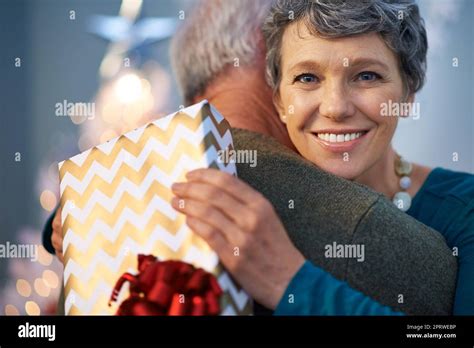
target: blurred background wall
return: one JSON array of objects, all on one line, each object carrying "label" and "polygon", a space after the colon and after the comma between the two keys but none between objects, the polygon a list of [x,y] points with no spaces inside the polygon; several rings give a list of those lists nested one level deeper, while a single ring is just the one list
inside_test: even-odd
[{"label": "blurred background wall", "polygon": [[474,172],[474,88],[473,84],[474,72],[473,68],[474,56],[474,2],[467,0],[424,0],[418,2],[420,6],[420,11],[425,21],[429,42],[427,80],[425,86],[417,96],[416,101],[420,102],[420,118],[416,120],[413,118],[400,120],[394,143],[396,149],[410,160],[432,166],[440,166],[460,171]]},{"label": "blurred background wall", "polygon": [[[176,110],[181,103],[170,69],[168,54],[168,40],[151,37],[131,60],[131,69],[124,69],[126,73],[108,77],[100,73],[104,58],[111,53],[114,44],[104,38],[108,32],[112,36],[121,31],[112,22],[102,21],[106,34],[91,33],[90,24],[95,15],[118,16],[127,0],[0,0],[0,164],[0,243],[40,243],[40,233],[46,219],[57,204],[58,195],[57,162],[146,122],[156,116]],[[474,76],[472,63],[474,59],[474,2],[467,0],[419,0],[422,14],[426,21],[430,45],[427,84],[416,99],[421,103],[421,115],[418,120],[410,119],[400,121],[395,140],[395,148],[410,160],[433,166],[438,166],[474,173]],[[53,311],[60,281],[61,265],[45,252],[41,251],[40,263],[32,263],[28,260],[0,259],[0,314],[45,314]],[[178,19],[180,12],[188,9],[194,0],[134,0],[129,3],[142,4],[136,19],[165,18]],[[55,105],[64,102],[95,102],[97,116],[91,120],[84,117],[57,117]],[[115,85],[124,75],[128,86],[135,86],[142,95],[135,101],[123,103]],[[120,95],[131,96],[135,91],[126,89]],[[133,13],[134,8],[128,8],[128,14]]]}]

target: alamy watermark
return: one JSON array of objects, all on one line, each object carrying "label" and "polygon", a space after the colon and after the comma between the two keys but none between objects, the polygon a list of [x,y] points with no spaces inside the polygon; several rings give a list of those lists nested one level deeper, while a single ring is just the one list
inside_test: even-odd
[{"label": "alamy watermark", "polygon": [[359,262],[363,262],[365,259],[365,246],[362,244],[339,244],[334,242],[331,244],[327,244],[325,247],[325,254],[324,254],[326,258],[355,258]]},{"label": "alamy watermark", "polygon": [[420,103],[416,102],[411,103],[409,102],[395,102],[391,100],[380,104],[380,116],[397,117],[410,117],[417,121],[420,117]]},{"label": "alamy watermark", "polygon": [[49,341],[55,341],[55,324],[30,324],[28,321],[24,324],[18,326],[18,338],[33,338],[35,339],[40,338],[45,338]]},{"label": "alamy watermark", "polygon": [[95,118],[95,102],[82,103],[78,102],[75,103],[64,100],[55,104],[55,115],[59,117],[61,116],[76,117],[83,117],[91,120]]},{"label": "alamy watermark", "polygon": [[257,166],[257,150],[220,150],[217,152],[218,156],[218,163],[238,163],[249,164],[249,166],[253,168]]},{"label": "alamy watermark", "polygon": [[38,259],[38,245],[34,244],[15,244],[8,242],[4,244],[0,244],[0,258],[9,258],[7,259],[16,258],[21,258],[30,259],[31,262],[36,262]]}]

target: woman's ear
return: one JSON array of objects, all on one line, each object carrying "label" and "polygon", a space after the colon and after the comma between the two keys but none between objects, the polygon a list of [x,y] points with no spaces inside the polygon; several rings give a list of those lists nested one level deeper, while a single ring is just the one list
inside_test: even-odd
[{"label": "woman's ear", "polygon": [[286,120],[287,118],[285,110],[282,104],[279,92],[277,92],[273,94],[273,103],[279,115],[280,120],[285,124],[286,124]]},{"label": "woman's ear", "polygon": [[413,116],[411,115],[415,110],[414,111],[415,104],[414,106],[415,95],[414,93],[410,93],[400,104],[399,110],[400,114],[399,115],[403,118],[407,118]]}]

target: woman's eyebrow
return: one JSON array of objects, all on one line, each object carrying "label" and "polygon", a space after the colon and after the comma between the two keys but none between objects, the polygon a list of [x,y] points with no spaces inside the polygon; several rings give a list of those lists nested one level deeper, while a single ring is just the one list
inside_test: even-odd
[{"label": "woman's eyebrow", "polygon": [[386,70],[389,70],[389,68],[386,64],[379,60],[374,58],[357,58],[353,59],[349,59],[347,65],[348,67],[357,68],[365,66],[373,65],[377,65]]},{"label": "woman's eyebrow", "polygon": [[310,60],[306,60],[304,61],[298,62],[294,64],[290,67],[289,72],[291,73],[297,70],[318,70],[320,67],[320,63],[319,65],[316,61]]},{"label": "woman's eyebrow", "polygon": [[[376,65],[380,66],[383,70],[389,70],[388,65],[378,59],[374,58],[364,57],[358,57],[356,58],[341,58],[341,66],[345,67],[354,68],[358,68],[371,65]],[[289,72],[292,73],[295,71],[299,71],[303,70],[314,71],[321,69],[322,65],[316,61],[312,60],[305,60],[300,62],[297,62],[290,67]]]}]

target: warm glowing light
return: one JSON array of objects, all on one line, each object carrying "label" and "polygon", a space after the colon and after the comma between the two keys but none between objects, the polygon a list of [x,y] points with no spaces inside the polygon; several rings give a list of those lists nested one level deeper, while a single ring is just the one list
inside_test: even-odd
[{"label": "warm glowing light", "polygon": [[26,280],[22,279],[18,279],[16,283],[16,287],[17,291],[21,296],[25,297],[29,297],[31,294],[31,287],[29,283]]},{"label": "warm glowing light", "polygon": [[43,273],[43,279],[46,285],[50,287],[51,288],[56,288],[59,284],[59,279],[56,273],[51,270],[45,270]]},{"label": "warm glowing light", "polygon": [[40,315],[40,309],[37,303],[33,301],[27,301],[25,305],[25,309],[27,314],[31,316],[38,315]]},{"label": "warm glowing light", "polygon": [[100,137],[100,143],[102,143],[107,142],[107,141],[112,139],[118,136],[118,135],[114,130],[110,129],[108,129],[103,132]]},{"label": "warm glowing light", "polygon": [[45,190],[41,193],[40,198],[40,203],[43,209],[47,211],[51,211],[56,207],[57,201],[56,197],[53,192],[49,190]]},{"label": "warm glowing light", "polygon": [[142,103],[135,103],[127,106],[123,111],[123,118],[126,123],[131,126],[132,129],[136,128],[138,125],[143,113],[143,108],[141,104]]},{"label": "warm glowing light", "polygon": [[45,297],[49,296],[51,288],[47,285],[43,278],[37,278],[34,283],[34,287],[36,292],[39,296]]},{"label": "warm glowing light", "polygon": [[120,122],[121,116],[122,105],[121,105],[113,100],[111,100],[111,101],[104,104],[101,111],[101,116],[104,121],[110,124],[114,125]]},{"label": "warm glowing light", "polygon": [[19,315],[19,311],[18,310],[15,306],[11,304],[7,304],[5,307],[5,315]]},{"label": "warm glowing light", "polygon": [[143,102],[143,107],[145,111],[146,112],[147,112],[151,111],[154,105],[154,99],[152,95],[151,94],[147,94],[146,97]]},{"label": "warm glowing light", "polygon": [[38,260],[41,265],[48,266],[52,263],[53,259],[53,256],[47,252],[45,248],[43,246],[39,246]]},{"label": "warm glowing light", "polygon": [[152,93],[151,92],[151,86],[150,82],[146,79],[141,79],[142,88],[143,92],[144,95]]},{"label": "warm glowing light", "polygon": [[115,93],[117,97],[121,102],[126,104],[131,103],[139,99],[142,93],[142,84],[140,79],[137,75],[129,73],[131,74],[122,75],[116,83],[115,88]]}]

